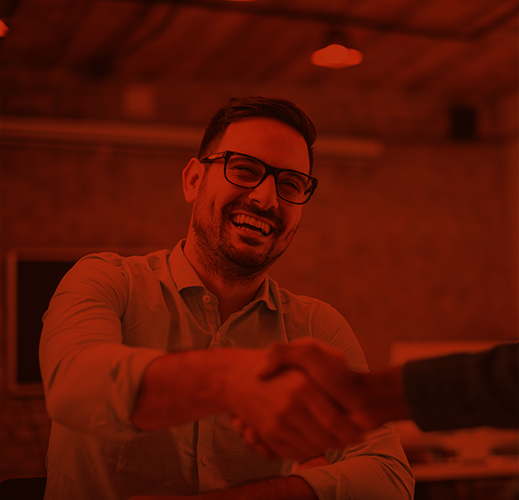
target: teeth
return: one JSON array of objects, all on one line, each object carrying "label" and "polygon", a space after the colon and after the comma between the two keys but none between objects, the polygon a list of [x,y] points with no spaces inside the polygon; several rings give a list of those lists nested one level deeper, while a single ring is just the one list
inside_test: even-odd
[{"label": "teeth", "polygon": [[263,221],[258,220],[250,216],[242,214],[238,214],[231,217],[232,222],[240,225],[244,224],[259,229],[262,233],[266,235],[270,233],[271,228],[269,224]]}]

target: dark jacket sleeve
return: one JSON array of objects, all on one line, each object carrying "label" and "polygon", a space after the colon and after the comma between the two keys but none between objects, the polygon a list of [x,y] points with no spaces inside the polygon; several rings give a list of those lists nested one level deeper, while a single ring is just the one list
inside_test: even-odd
[{"label": "dark jacket sleeve", "polygon": [[405,394],[412,418],[423,431],[442,430],[488,426],[502,428],[519,428],[519,344],[504,344],[490,350],[479,353],[465,353],[430,359],[408,362],[403,368],[403,380]]}]

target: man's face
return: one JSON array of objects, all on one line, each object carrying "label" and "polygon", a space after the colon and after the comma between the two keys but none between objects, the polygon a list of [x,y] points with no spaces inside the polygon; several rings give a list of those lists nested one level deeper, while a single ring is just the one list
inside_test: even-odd
[{"label": "man's face", "polygon": [[[296,232],[301,216],[302,206],[289,203],[277,197],[274,177],[269,176],[255,189],[242,188],[229,183],[224,176],[224,159],[210,164],[201,181],[194,205],[192,225],[198,255],[212,271],[234,279],[245,279],[261,274],[285,251]],[[309,160],[306,142],[298,132],[283,123],[268,118],[253,118],[231,123],[220,142],[211,153],[216,153],[229,150],[253,156],[274,167],[309,173]]]}]

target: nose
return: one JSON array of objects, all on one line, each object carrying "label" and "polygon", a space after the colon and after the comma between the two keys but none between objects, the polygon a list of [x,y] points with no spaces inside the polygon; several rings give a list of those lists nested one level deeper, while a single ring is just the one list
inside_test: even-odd
[{"label": "nose", "polygon": [[278,199],[275,180],[273,175],[269,175],[260,185],[250,191],[249,198],[259,204],[262,209],[278,208]]}]

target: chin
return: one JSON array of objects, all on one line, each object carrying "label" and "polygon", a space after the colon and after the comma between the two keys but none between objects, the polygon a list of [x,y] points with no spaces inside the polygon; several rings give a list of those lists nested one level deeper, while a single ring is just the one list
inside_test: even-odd
[{"label": "chin", "polygon": [[238,266],[245,270],[260,273],[265,271],[279,258],[281,254],[275,254],[270,248],[270,251],[258,251],[249,247],[249,249],[236,249],[235,247],[228,257],[230,261],[232,261],[234,265]]}]

